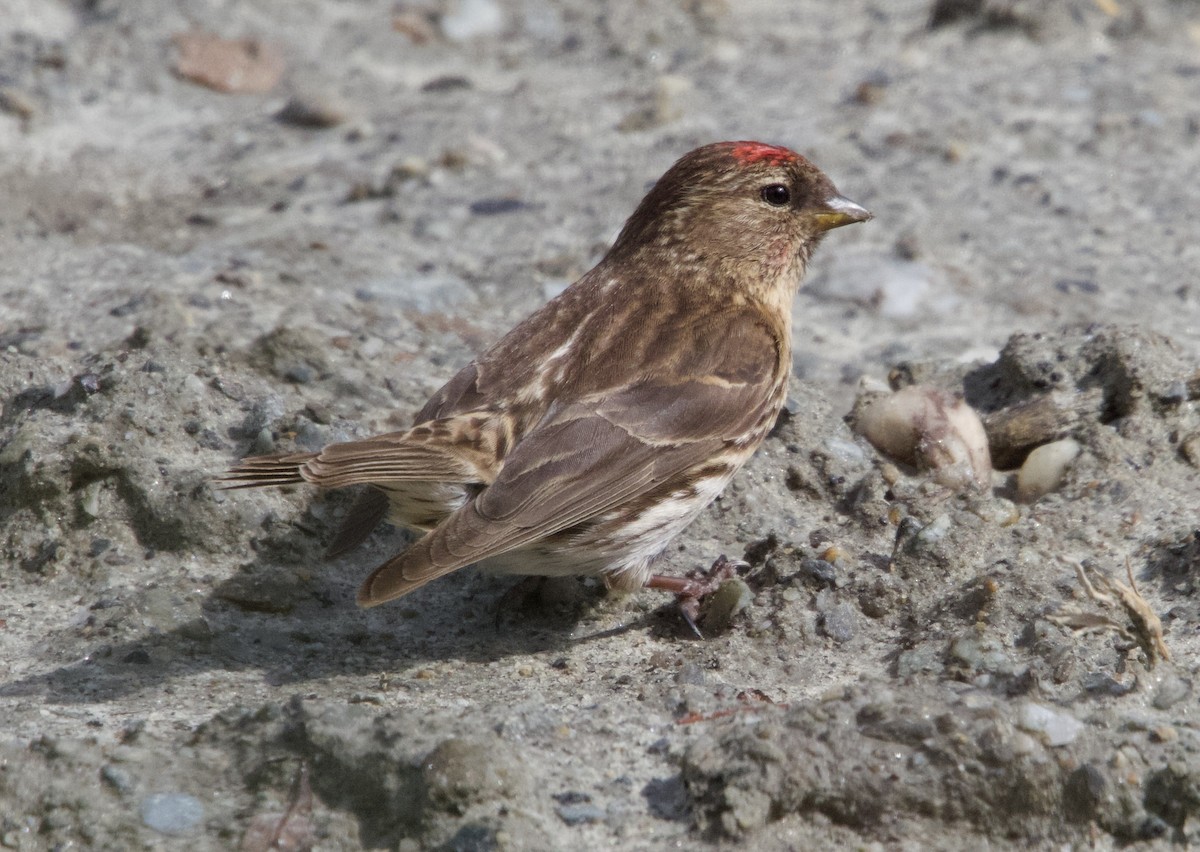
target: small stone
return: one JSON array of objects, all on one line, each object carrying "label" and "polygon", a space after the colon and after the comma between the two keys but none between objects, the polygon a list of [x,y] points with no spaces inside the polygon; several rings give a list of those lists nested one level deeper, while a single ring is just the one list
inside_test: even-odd
[{"label": "small stone", "polygon": [[421,92],[432,93],[467,90],[473,88],[473,84],[470,78],[461,75],[452,74],[437,76],[423,84],[420,88]]},{"label": "small stone", "polygon": [[104,485],[103,480],[96,480],[80,489],[78,499],[79,508],[82,513],[93,519],[100,517],[100,494]]},{"label": "small stone", "polygon": [[303,364],[299,364],[288,367],[283,370],[283,378],[288,381],[298,384],[308,384],[314,379],[315,375],[313,370],[310,366]]},{"label": "small stone", "polygon": [[493,0],[459,0],[452,9],[441,17],[439,24],[443,36],[453,42],[462,42],[481,37],[497,35],[505,25],[501,7]]},{"label": "small stone", "polygon": [[303,450],[317,452],[330,442],[326,431],[311,422],[300,423],[296,430],[295,439],[297,447]]},{"label": "small stone", "polygon": [[836,585],[837,575],[835,566],[824,559],[808,558],[802,560],[798,576],[805,580],[807,584],[814,585],[832,587]]},{"label": "small stone", "polygon": [[843,643],[852,639],[856,631],[856,617],[854,607],[847,603],[838,603],[822,615],[820,626],[821,631],[828,637],[839,643]]},{"label": "small stone", "polygon": [[257,39],[225,39],[210,33],[195,31],[175,35],[172,39],[179,53],[174,68],[178,75],[200,85],[225,93],[264,93],[270,91],[279,81],[286,67],[286,61],[278,49]]},{"label": "small stone", "polygon": [[1181,452],[1186,461],[1194,467],[1200,469],[1200,432],[1196,432],[1183,439],[1180,446]]},{"label": "small stone", "polygon": [[674,682],[678,684],[687,684],[699,686],[703,686],[707,681],[707,676],[703,667],[695,662],[687,662],[681,666],[674,676]]},{"label": "small stone", "polygon": [[520,211],[528,206],[525,202],[515,198],[503,198],[490,198],[480,199],[470,204],[469,208],[472,214],[484,216],[503,214]]},{"label": "small stone", "polygon": [[941,660],[942,654],[938,648],[931,644],[926,644],[910,650],[901,651],[896,660],[896,672],[898,677],[905,678],[936,672],[942,668]]},{"label": "small stone", "polygon": [[1084,724],[1068,713],[1031,702],[1025,702],[1020,706],[1018,713],[1017,726],[1026,731],[1041,735],[1048,746],[1057,747],[1073,743],[1084,729]]},{"label": "small stone", "polygon": [[528,772],[518,757],[507,743],[493,735],[470,738],[454,737],[443,741],[423,761],[424,779],[429,800],[436,808],[453,813],[462,813],[471,805],[478,802],[493,802],[517,797],[524,792],[528,781]]},{"label": "small stone", "polygon": [[333,127],[345,122],[348,114],[340,105],[331,99],[314,95],[299,95],[291,97],[274,117],[282,123],[304,128],[321,129]]},{"label": "small stone", "polygon": [[1102,769],[1091,764],[1084,764],[1069,775],[1063,789],[1065,807],[1069,817],[1078,822],[1085,822],[1094,818],[1097,811],[1106,797],[1110,784]]},{"label": "small stone", "polygon": [[162,834],[173,836],[181,836],[189,833],[204,819],[204,808],[202,803],[191,795],[179,793],[155,793],[143,799],[140,808],[140,813],[143,823],[148,827]]},{"label": "small stone", "polygon": [[948,651],[948,665],[953,668],[964,668],[970,673],[1005,673],[1013,667],[1002,643],[991,637],[972,634],[956,637],[950,644]]},{"label": "small stone", "polygon": [[1179,734],[1177,728],[1167,725],[1153,727],[1150,731],[1150,738],[1153,742],[1162,743],[1173,742],[1179,738]]},{"label": "small stone", "polygon": [[914,552],[930,548],[948,535],[955,525],[952,519],[948,514],[941,514],[932,521],[919,529],[912,539],[911,546]]},{"label": "small stone", "polygon": [[568,825],[573,826],[602,821],[605,815],[604,811],[597,805],[589,803],[580,803],[576,804],[565,804],[556,806],[555,810],[559,817]]},{"label": "small stone", "polygon": [[1157,710],[1167,710],[1191,694],[1191,682],[1168,671],[1159,682],[1154,692],[1152,704]]},{"label": "small stone", "polygon": [[37,109],[33,100],[21,90],[8,86],[0,88],[0,110],[13,115],[26,122],[33,118],[37,114]]}]

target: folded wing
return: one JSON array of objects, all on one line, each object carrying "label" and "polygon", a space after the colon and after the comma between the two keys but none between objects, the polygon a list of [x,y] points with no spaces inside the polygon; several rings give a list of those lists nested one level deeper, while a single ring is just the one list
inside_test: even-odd
[{"label": "folded wing", "polygon": [[397,598],[440,576],[470,564],[524,546],[593,519],[674,482],[685,483],[688,472],[704,466],[728,446],[760,440],[764,418],[774,417],[775,397],[786,369],[780,362],[780,341],[768,326],[750,318],[734,319],[706,346],[704,357],[676,373],[637,381],[622,389],[583,400],[550,413],[510,452],[493,483],[402,554],[377,569],[360,588],[358,602],[369,607]]}]

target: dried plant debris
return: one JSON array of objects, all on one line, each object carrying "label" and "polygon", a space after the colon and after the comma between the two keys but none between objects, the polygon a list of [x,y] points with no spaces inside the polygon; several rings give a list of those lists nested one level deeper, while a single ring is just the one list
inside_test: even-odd
[{"label": "dried plant debris", "polygon": [[997,469],[1004,470],[1019,467],[1030,451],[1039,446],[1068,436],[1082,423],[1099,419],[1104,403],[1104,392],[1098,388],[1059,390],[1037,395],[986,415],[983,420],[993,461]]},{"label": "dried plant debris", "polygon": [[[1152,668],[1160,658],[1169,662],[1172,656],[1165,643],[1161,621],[1150,605],[1137,589],[1130,564],[1126,559],[1127,585],[1095,569],[1090,569],[1095,581],[1088,580],[1089,568],[1081,562],[1059,558],[1073,565],[1078,580],[1090,599],[1109,612],[1088,612],[1073,606],[1065,606],[1049,617],[1052,622],[1080,631],[1111,631],[1139,644]],[[1110,613],[1123,610],[1123,618],[1115,618]]]}]

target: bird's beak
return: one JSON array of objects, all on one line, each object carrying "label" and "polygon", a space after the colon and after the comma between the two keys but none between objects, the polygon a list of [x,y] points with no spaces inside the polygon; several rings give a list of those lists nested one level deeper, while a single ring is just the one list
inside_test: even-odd
[{"label": "bird's beak", "polygon": [[869,211],[852,201],[839,195],[834,195],[825,201],[814,215],[818,228],[823,231],[871,219],[872,215]]}]

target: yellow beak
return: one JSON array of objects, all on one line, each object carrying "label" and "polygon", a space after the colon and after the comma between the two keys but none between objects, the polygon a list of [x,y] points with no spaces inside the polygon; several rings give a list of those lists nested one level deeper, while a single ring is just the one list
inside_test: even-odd
[{"label": "yellow beak", "polygon": [[839,195],[835,195],[825,201],[822,208],[813,215],[819,229],[823,231],[855,223],[867,221],[872,218],[872,214],[867,210],[853,201]]}]

